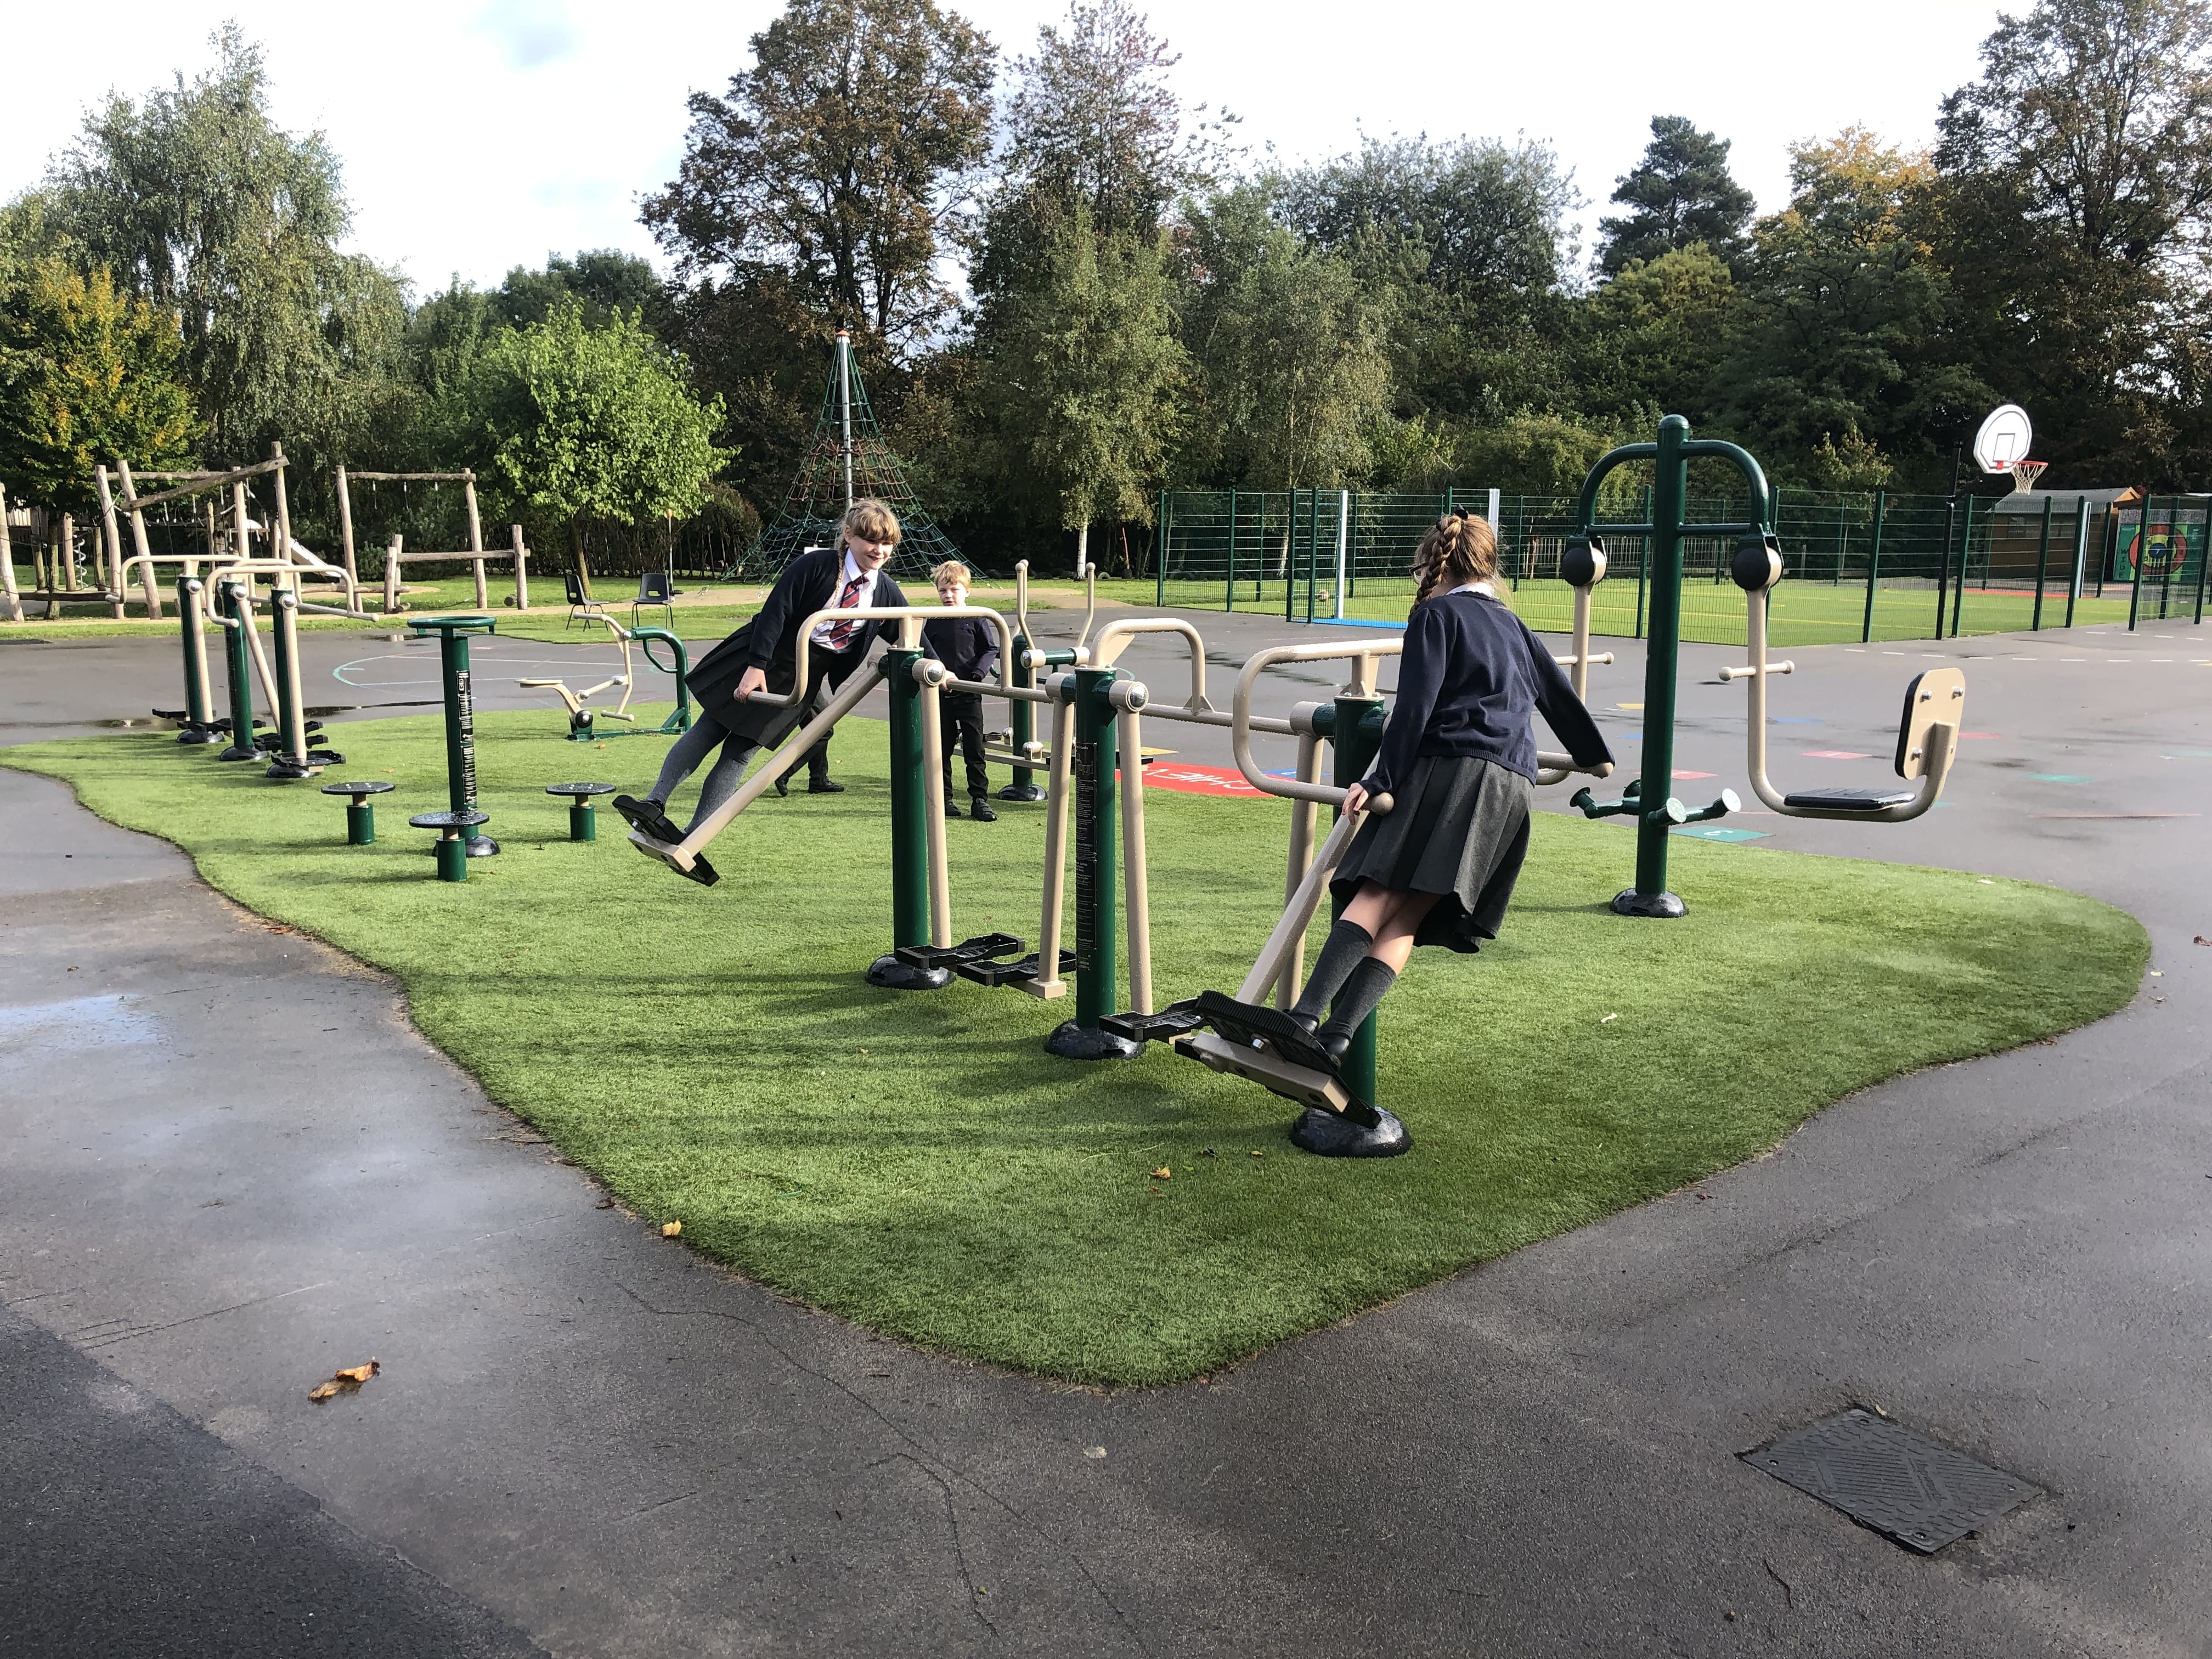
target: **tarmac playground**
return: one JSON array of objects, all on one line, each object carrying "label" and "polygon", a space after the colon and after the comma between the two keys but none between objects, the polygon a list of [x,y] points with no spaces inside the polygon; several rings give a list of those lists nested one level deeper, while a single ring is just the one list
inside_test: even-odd
[{"label": "tarmac playground", "polygon": [[[1776,687],[1778,776],[1881,764],[1900,683],[1916,665],[1966,666],[1971,732],[1942,808],[1896,829],[1735,816],[1715,827],[1773,845],[2047,881],[2117,903],[2149,929],[2154,974],[2124,1012],[2048,1043],[1904,1076],[1840,1101],[1759,1160],[1501,1259],[1182,1389],[1105,1391],[1057,1386],[887,1343],[711,1267],[626,1215],[412,1032],[391,985],[301,936],[269,930],[198,884],[173,848],[100,824],[48,781],[0,778],[9,860],[1,1258],[11,1416],[46,1430],[13,1440],[42,1563],[29,1629],[62,1633],[124,1575],[173,1651],[369,1651],[1420,1652],[2187,1653],[2212,1629],[2203,1579],[2207,1175],[2197,860],[2212,739],[2198,690],[2212,647],[2187,631],[2094,629],[1922,646],[1793,648],[1800,672]],[[2036,1495],[1934,1557],[1917,1556],[1743,1462],[1738,1455],[1853,1404],[1874,1407],[2028,1482]],[[173,700],[173,645],[110,639],[0,652],[10,743],[64,735]],[[437,695],[428,647],[302,636],[332,727]],[[1741,689],[1700,684],[1731,652],[1686,646],[1679,766],[1741,787]],[[1309,631],[1218,612],[1193,617],[1225,659]],[[1591,704],[1622,735],[1635,729],[1639,661],[1595,674]],[[328,1410],[307,1404],[304,1385],[375,1352],[387,1373]],[[478,649],[481,702],[558,714],[542,697],[498,690],[499,654]],[[546,673],[560,650],[519,642],[511,677]]]}]

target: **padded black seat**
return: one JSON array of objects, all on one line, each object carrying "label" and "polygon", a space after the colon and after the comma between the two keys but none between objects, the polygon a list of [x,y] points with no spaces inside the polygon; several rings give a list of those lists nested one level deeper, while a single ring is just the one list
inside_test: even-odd
[{"label": "padded black seat", "polygon": [[341,795],[356,799],[393,791],[396,786],[389,781],[345,781],[326,784],[321,787],[321,793],[332,795]]},{"label": "padded black seat", "polygon": [[408,820],[411,827],[447,831],[471,828],[489,822],[490,814],[478,811],[441,811],[415,815]]},{"label": "padded black seat", "polygon": [[1873,812],[1911,803],[1916,793],[1912,788],[1866,789],[1833,787],[1791,793],[1784,796],[1784,805],[1827,811]]}]

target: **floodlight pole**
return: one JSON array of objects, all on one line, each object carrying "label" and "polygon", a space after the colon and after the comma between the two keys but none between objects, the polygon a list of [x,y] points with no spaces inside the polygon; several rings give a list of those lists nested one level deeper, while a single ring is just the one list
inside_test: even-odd
[{"label": "floodlight pole", "polygon": [[844,491],[847,512],[851,510],[854,501],[850,379],[850,341],[848,331],[839,329],[836,337],[839,379]]}]

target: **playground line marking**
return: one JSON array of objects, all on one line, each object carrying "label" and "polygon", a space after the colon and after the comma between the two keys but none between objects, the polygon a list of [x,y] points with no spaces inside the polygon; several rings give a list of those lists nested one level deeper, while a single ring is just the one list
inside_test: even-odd
[{"label": "playground line marking", "polygon": [[2133,820],[2193,818],[2201,817],[2202,813],[2191,812],[2172,813],[2042,813],[2027,815],[2033,819],[2065,819]]},{"label": "playground line marking", "polygon": [[1959,733],[1960,740],[1991,740],[1997,739],[2001,734],[1986,732],[1970,732]]},{"label": "playground line marking", "polygon": [[1144,769],[1146,787],[1195,794],[1254,799],[1263,798],[1263,793],[1250,784],[1234,769],[1182,765],[1170,766],[1156,763]]},{"label": "playground line marking", "polygon": [[1677,769],[1671,774],[1675,781],[1690,781],[1709,779],[1717,775],[1710,772]]},{"label": "playground line marking", "polygon": [[2028,775],[2034,780],[2057,783],[2075,784],[2085,783],[2093,781],[2089,776],[2080,775],[2047,774]]},{"label": "playground line marking", "polygon": [[1854,751],[1847,751],[1831,750],[1802,751],[1805,757],[1830,759],[1861,759],[1873,757],[1870,754]]}]

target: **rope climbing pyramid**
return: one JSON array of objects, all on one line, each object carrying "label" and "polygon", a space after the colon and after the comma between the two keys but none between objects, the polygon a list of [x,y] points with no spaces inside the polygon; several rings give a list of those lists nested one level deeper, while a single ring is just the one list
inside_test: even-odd
[{"label": "rope climbing pyramid", "polygon": [[736,574],[754,580],[771,580],[806,548],[835,544],[844,513],[854,499],[872,496],[886,501],[898,516],[904,535],[890,568],[897,575],[923,577],[937,562],[959,556],[957,549],[930,518],[906,479],[900,459],[882,434],[852,358],[849,335],[841,329],[814,434],[778,514],[740,559]]}]

